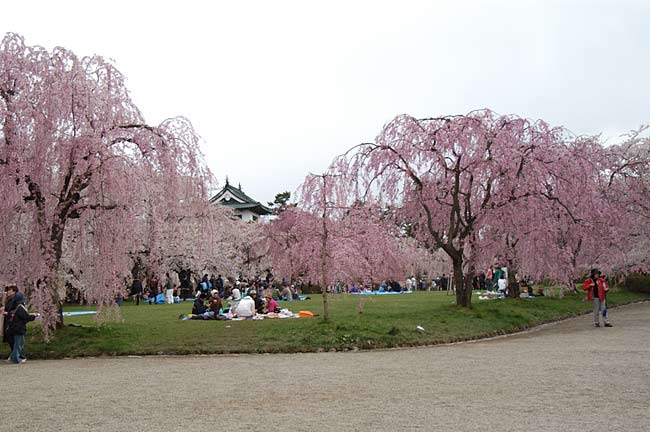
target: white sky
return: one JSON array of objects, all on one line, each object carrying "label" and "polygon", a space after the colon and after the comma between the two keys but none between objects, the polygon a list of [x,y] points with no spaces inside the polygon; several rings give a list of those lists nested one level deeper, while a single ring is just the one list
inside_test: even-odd
[{"label": "white sky", "polygon": [[79,55],[98,54],[111,59],[126,77],[131,95],[149,123],[157,124],[167,117],[187,116],[203,139],[202,148],[209,166],[222,185],[226,176],[259,202],[272,201],[277,192],[294,191],[309,172],[322,173],[334,157],[357,143],[373,140],[384,124],[402,112],[421,117],[463,113],[486,107],[502,114],[512,113],[565,126],[577,134],[599,134],[612,138],[650,121],[650,0],[587,1],[404,1],[281,1],[156,1],[62,1],[2,0],[0,33],[17,32],[31,45],[67,47]]}]

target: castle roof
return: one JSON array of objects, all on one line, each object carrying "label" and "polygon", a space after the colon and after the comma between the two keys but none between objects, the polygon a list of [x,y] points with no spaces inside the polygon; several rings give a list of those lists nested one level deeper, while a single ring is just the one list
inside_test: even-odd
[{"label": "castle roof", "polygon": [[240,185],[239,188],[232,186],[226,177],[226,184],[221,190],[210,199],[210,203],[218,203],[236,210],[248,210],[259,215],[267,215],[272,213],[272,210],[249,196],[242,191]]}]

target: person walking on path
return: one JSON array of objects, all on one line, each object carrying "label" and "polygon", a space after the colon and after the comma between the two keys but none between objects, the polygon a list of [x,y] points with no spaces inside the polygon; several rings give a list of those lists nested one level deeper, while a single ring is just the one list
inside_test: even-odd
[{"label": "person walking on path", "polygon": [[10,323],[9,318],[19,304],[24,302],[24,298],[23,294],[16,290],[9,290],[14,285],[6,286],[4,294],[6,297],[5,307],[0,309],[0,312],[3,316],[3,341],[9,345],[10,352],[13,351],[14,345],[14,336],[10,333],[8,328]]},{"label": "person walking on path", "polygon": [[4,313],[7,322],[6,329],[6,334],[12,338],[12,350],[8,362],[16,364],[22,364],[26,362],[26,358],[24,354],[24,348],[27,322],[32,321],[37,318],[40,314],[30,314],[27,309],[24,303],[24,298],[15,285],[11,285],[7,287],[7,294],[8,302],[12,303],[11,309],[8,308]]},{"label": "person walking on path", "polygon": [[606,302],[606,294],[609,289],[604,278],[602,278],[601,273],[598,269],[592,269],[591,272],[590,277],[585,280],[583,284],[583,290],[587,291],[587,300],[593,300],[593,308],[594,324],[596,327],[600,327],[600,315],[602,314],[604,325],[606,327],[612,327],[612,324],[608,321]]}]

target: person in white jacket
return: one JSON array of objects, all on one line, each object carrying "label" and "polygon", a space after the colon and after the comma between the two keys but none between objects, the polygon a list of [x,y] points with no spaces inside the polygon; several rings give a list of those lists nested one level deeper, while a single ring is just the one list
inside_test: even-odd
[{"label": "person in white jacket", "polygon": [[174,282],[172,278],[169,273],[166,273],[167,281],[166,280],[165,291],[165,300],[167,304],[173,304],[174,302],[173,296],[174,286]]},{"label": "person in white jacket", "polygon": [[233,315],[243,318],[251,318],[255,316],[255,301],[251,296],[247,295],[241,299],[237,305],[233,307],[232,311]]},{"label": "person in white jacket", "polygon": [[501,275],[500,279],[498,281],[498,291],[504,293],[504,295],[507,295],[507,280],[505,279],[505,275]]}]

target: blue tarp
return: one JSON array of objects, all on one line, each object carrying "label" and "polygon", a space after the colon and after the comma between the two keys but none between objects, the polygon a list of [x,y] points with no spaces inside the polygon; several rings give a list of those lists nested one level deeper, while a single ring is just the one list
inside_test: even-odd
[{"label": "blue tarp", "polygon": [[65,316],[69,316],[86,315],[95,314],[98,312],[94,311],[72,311],[68,312],[63,312],[62,314],[65,318]]},{"label": "blue tarp", "polygon": [[[164,294],[157,294],[155,302],[158,304],[163,304],[167,303],[165,301]],[[193,298],[188,298],[184,301],[192,301],[192,302],[196,299],[192,297]],[[144,303],[151,302],[150,298],[145,300],[141,300],[141,302],[146,302]],[[183,301],[184,300],[177,301],[175,297],[174,303],[178,303]]]}]

